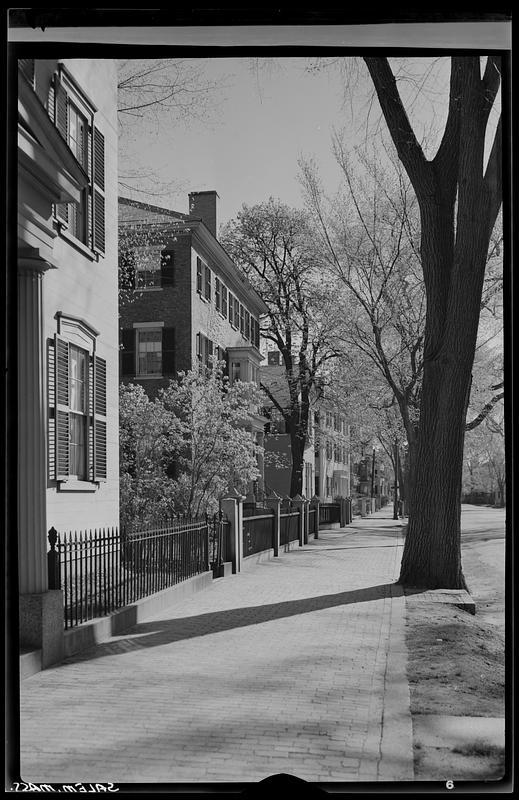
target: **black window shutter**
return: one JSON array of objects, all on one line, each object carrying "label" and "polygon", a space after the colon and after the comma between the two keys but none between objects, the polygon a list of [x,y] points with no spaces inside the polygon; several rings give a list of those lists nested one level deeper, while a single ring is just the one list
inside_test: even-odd
[{"label": "black window shutter", "polygon": [[[50,85],[48,99],[48,113],[62,137],[68,143],[68,99],[67,94],[59,79],[58,75],[55,75]],[[63,223],[68,224],[69,218],[69,208],[67,203],[63,203],[55,205],[55,213],[57,218]]]},{"label": "black window shutter", "polygon": [[174,252],[170,250],[163,250],[161,253],[161,286],[174,286]]},{"label": "black window shutter", "polygon": [[94,481],[107,481],[107,430],[106,417],[107,403],[106,380],[106,361],[99,356],[95,356],[94,361],[94,444],[93,475]]},{"label": "black window shutter", "polygon": [[105,181],[105,138],[98,128],[94,126],[94,148],[93,181],[94,185],[93,190],[93,247],[101,253],[105,253],[105,237],[106,233],[105,212],[105,199],[104,195]]},{"label": "black window shutter", "polygon": [[163,375],[173,375],[175,371],[175,329],[164,327],[162,333],[162,369]]},{"label": "black window shutter", "polygon": [[94,182],[103,192],[105,188],[105,140],[104,136],[97,127],[94,127],[94,172],[93,174]]},{"label": "black window shutter", "polygon": [[96,189],[94,189],[93,202],[93,214],[94,218],[93,231],[93,240],[94,248],[102,253],[105,253],[105,197]]},{"label": "black window shutter", "polygon": [[55,123],[58,130],[61,135],[68,144],[68,99],[66,91],[57,76],[55,78]]},{"label": "black window shutter", "polygon": [[55,334],[55,374],[54,378],[55,392],[55,424],[56,480],[66,479],[70,473],[69,419],[69,343]]},{"label": "black window shutter", "polygon": [[121,337],[122,350],[121,357],[121,374],[124,376],[135,375],[135,330],[133,329],[123,329]]},{"label": "black window shutter", "polygon": [[49,117],[54,124],[55,122],[55,85],[54,80],[51,80],[49,84],[48,94],[47,101],[47,110]]}]

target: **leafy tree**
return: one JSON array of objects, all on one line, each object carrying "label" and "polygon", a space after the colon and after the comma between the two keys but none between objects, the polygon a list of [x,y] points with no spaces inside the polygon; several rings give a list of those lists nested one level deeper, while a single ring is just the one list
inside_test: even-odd
[{"label": "leafy tree", "polygon": [[216,511],[218,500],[226,490],[234,488],[244,492],[259,476],[257,457],[259,448],[255,445],[250,425],[259,405],[259,392],[255,384],[236,380],[231,387],[221,368],[213,368],[206,375],[194,370],[184,374],[159,393],[159,400],[178,426],[182,443],[176,454],[176,503],[182,513],[197,514],[204,510]]},{"label": "leafy tree", "polygon": [[159,518],[179,514],[196,515],[217,510],[219,497],[227,490],[234,487],[242,490],[259,477],[257,462],[258,451],[248,427],[258,401],[257,390],[253,384],[237,382],[230,388],[220,369],[216,368],[206,375],[195,371],[182,374],[161,391],[156,399],[151,402],[141,385],[120,385],[120,428],[121,524],[145,525]]},{"label": "leafy tree", "polygon": [[141,385],[121,384],[119,403],[120,461],[120,512],[122,525],[146,525],[154,519],[171,515],[176,511],[174,486],[167,473],[169,465],[173,463],[181,444],[181,435],[179,427],[160,401],[149,399]]},{"label": "leafy tree", "polygon": [[269,309],[260,327],[263,338],[277,348],[281,354],[284,373],[280,386],[273,386],[263,382],[262,387],[269,400],[282,416],[290,437],[292,463],[290,493],[292,497],[302,492],[304,451],[307,444],[309,415],[313,392],[318,388],[319,377],[328,362],[339,354],[335,336],[339,306],[337,299],[322,280],[322,274],[308,218],[304,212],[291,208],[271,198],[266,202],[249,207],[244,205],[237,218],[229,222],[220,233],[220,241],[234,261],[239,265]]}]

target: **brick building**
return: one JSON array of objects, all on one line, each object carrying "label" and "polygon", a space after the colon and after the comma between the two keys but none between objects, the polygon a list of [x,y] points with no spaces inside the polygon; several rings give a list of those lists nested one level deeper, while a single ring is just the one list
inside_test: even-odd
[{"label": "brick building", "polygon": [[[150,398],[180,372],[192,369],[201,364],[209,365],[214,357],[226,362],[230,382],[238,379],[259,383],[259,368],[261,363],[259,321],[266,308],[261,298],[238,269],[217,239],[217,193],[213,191],[189,193],[189,215],[119,197],[120,256],[134,277],[134,294],[131,302],[120,307],[121,347],[120,380],[142,385]],[[252,425],[257,444],[263,445],[264,417],[257,415]]]}]

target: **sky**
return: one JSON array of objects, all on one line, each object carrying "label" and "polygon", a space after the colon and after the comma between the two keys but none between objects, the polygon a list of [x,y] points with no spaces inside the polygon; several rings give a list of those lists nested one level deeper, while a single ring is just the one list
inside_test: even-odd
[{"label": "sky", "polygon": [[[285,59],[258,72],[251,67],[251,59],[202,59],[208,79],[219,84],[211,97],[213,108],[204,119],[184,122],[174,118],[169,124],[163,115],[158,123],[150,118],[144,123],[122,120],[120,172],[125,172],[128,162],[123,155],[129,147],[132,167],[140,164],[144,171],[149,167],[172,185],[160,196],[128,190],[125,194],[134,198],[186,212],[188,191],[217,190],[219,197],[219,223],[224,223],[237,214],[242,205],[262,202],[273,196],[294,207],[302,206],[301,186],[298,180],[298,157],[315,157],[330,185],[337,181],[337,168],[331,153],[331,130],[343,128],[349,118],[342,106],[341,82],[336,70],[326,70],[315,77],[304,71],[308,59]],[[138,189],[149,188],[148,181],[128,181]],[[162,192],[163,188],[155,184],[152,190]]]},{"label": "sky", "polygon": [[[337,71],[326,71],[312,77],[302,69],[306,59],[283,59],[283,69],[261,70],[260,81],[249,66],[250,59],[244,58],[196,59],[207,64],[207,77],[217,83],[214,113],[186,126],[177,119],[162,119],[158,128],[153,118],[121,136],[120,163],[121,184],[129,183],[140,192],[120,186],[120,194],[187,213],[187,192],[214,189],[219,193],[219,223],[224,223],[237,215],[243,203],[251,204],[268,200],[271,195],[294,207],[302,206],[301,187],[297,179],[299,155],[316,159],[326,191],[333,194],[340,176],[331,152],[331,130],[345,128],[349,148],[362,140],[369,109],[366,102],[366,78],[358,84],[363,101],[343,108],[343,88]],[[227,55],[236,45],[246,49],[290,45],[308,48],[331,47],[412,47],[418,56],[421,48],[440,48],[445,55],[453,46],[486,49],[511,47],[511,22],[448,22],[345,25],[185,26],[134,27],[126,18],[120,27],[57,26],[9,28],[9,42],[86,42],[107,48],[111,44],[193,46],[195,53],[222,47]],[[148,180],[126,181],[125,153],[131,156],[131,167],[149,175]],[[417,108],[419,118],[427,119],[431,108]],[[405,79],[399,86],[413,91],[413,82]]]},{"label": "sky", "polygon": [[[335,67],[309,72],[310,58],[261,59],[261,69],[254,69],[250,58],[198,59],[203,66],[207,77],[217,85],[210,98],[211,112],[201,119],[184,121],[167,112],[156,118],[151,114],[142,119],[121,115],[120,172],[122,183],[132,187],[120,186],[122,195],[187,213],[187,194],[191,191],[216,190],[219,196],[218,225],[235,217],[243,205],[265,202],[272,196],[293,207],[303,207],[298,162],[299,157],[312,158],[318,166],[325,190],[332,194],[338,186],[340,173],[332,152],[332,134],[342,131],[349,149],[366,141],[366,122],[385,128],[363,63],[352,75],[353,94],[344,102],[344,79]],[[436,93],[424,100],[413,88],[413,75],[408,74],[402,88],[408,91],[416,125],[432,119],[434,106],[436,121],[441,119],[443,89],[448,73],[440,64],[428,59],[432,64],[432,85]],[[161,177],[129,180],[124,178],[130,168]]]},{"label": "sky", "polygon": [[[339,134],[344,140],[348,154],[356,147],[375,146],[380,156],[383,138],[389,143],[389,136],[366,68],[361,58],[341,59],[349,64],[346,74],[335,65],[312,70],[316,58],[243,58],[198,58],[189,63],[202,70],[201,82],[209,81],[216,87],[208,94],[208,109],[197,118],[182,119],[176,112],[151,110],[141,117],[121,114],[119,167],[121,195],[187,213],[189,191],[217,190],[218,196],[218,225],[224,224],[237,215],[243,204],[250,205],[267,201],[271,196],[293,207],[302,207],[303,201],[298,162],[299,158],[312,159],[317,165],[325,192],[333,197],[342,176],[332,151],[332,136]],[[439,56],[392,58],[392,67],[414,130],[428,157],[433,155],[443,129],[447,110],[449,75],[449,58]],[[142,68],[143,61],[135,61],[129,67]],[[139,178],[125,176],[139,172]]]}]

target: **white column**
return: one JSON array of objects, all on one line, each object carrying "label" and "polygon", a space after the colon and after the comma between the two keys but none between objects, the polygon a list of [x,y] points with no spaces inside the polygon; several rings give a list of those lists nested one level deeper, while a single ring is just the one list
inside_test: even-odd
[{"label": "white column", "polygon": [[18,262],[18,504],[19,590],[20,594],[47,592],[46,489],[46,409],[45,396],[46,378],[44,369],[43,342],[42,273],[50,265],[36,259],[26,259]]}]

